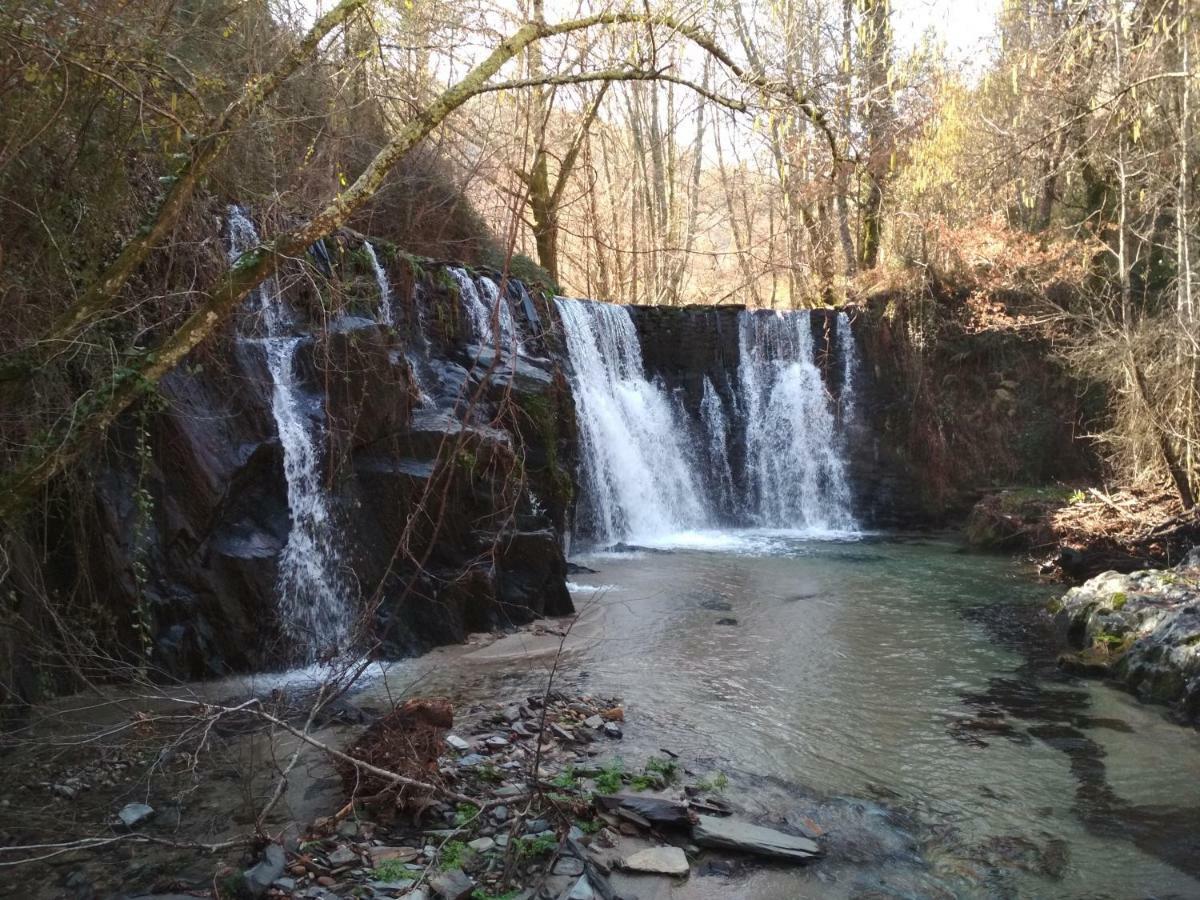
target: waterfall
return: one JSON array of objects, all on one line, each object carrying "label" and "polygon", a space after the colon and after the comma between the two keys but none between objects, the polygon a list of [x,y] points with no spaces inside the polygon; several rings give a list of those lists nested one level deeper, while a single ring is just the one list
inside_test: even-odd
[{"label": "waterfall", "polygon": [[729,452],[730,430],[721,399],[709,377],[705,376],[703,382],[700,415],[702,430],[707,440],[705,459],[715,486],[714,507],[723,514],[734,510],[734,483]]},{"label": "waterfall", "polygon": [[855,409],[855,374],[858,368],[858,355],[849,317],[845,312],[838,312],[837,317],[837,349],[841,364],[841,385],[839,395],[839,417],[843,426],[853,420]]},{"label": "waterfall", "polygon": [[815,357],[809,312],[778,313],[746,310],[739,314],[739,345],[738,392],[745,423],[744,511],[748,519],[758,526],[824,531],[852,530],[856,527],[850,511],[850,496],[835,418]]},{"label": "waterfall", "polygon": [[515,330],[513,315],[508,303],[500,292],[499,285],[488,276],[480,276],[477,282],[478,287],[483,298],[485,306],[489,311],[489,323],[493,322],[492,311],[495,311],[495,320],[499,325],[500,350],[517,349],[513,347],[513,341]]},{"label": "waterfall", "polygon": [[639,343],[628,309],[614,304],[556,298],[556,304],[564,329],[580,438],[581,502],[577,520],[583,531],[598,541],[646,540],[701,526],[706,523],[706,511],[694,472],[687,462],[682,430],[677,427],[666,392],[646,379]]},{"label": "waterfall", "polygon": [[[284,633],[300,647],[310,661],[327,649],[345,650],[351,623],[350,592],[338,569],[333,524],[321,478],[320,451],[322,432],[306,408],[294,357],[302,338],[289,334],[293,321],[291,310],[282,296],[275,276],[270,276],[255,290],[267,335],[262,341],[272,382],[272,409],[282,449],[291,525],[285,547],[280,555],[277,585],[280,618]],[[237,206],[229,208],[229,263],[260,241],[256,227]]]},{"label": "waterfall", "polygon": [[465,268],[451,267],[446,270],[458,285],[461,305],[470,325],[471,336],[475,343],[502,351],[512,345],[515,329],[512,313],[506,300],[501,296],[498,285],[489,277],[481,276],[476,280]]},{"label": "waterfall", "polygon": [[369,241],[363,241],[363,247],[371,264],[374,273],[380,296],[379,322],[390,327],[394,324],[394,316],[392,305],[390,284],[386,273],[378,259],[375,249]]}]

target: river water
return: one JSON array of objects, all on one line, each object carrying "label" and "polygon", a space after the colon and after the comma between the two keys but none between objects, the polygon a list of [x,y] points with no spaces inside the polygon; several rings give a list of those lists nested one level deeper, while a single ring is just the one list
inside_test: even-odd
[{"label": "river water", "polygon": [[[893,537],[819,542],[781,532],[707,532],[678,536],[659,548],[577,556],[596,572],[571,576],[580,619],[569,637],[558,677],[599,695],[620,694],[628,706],[627,741],[610,749],[634,761],[665,746],[699,772],[725,772],[732,800],[775,822],[815,822],[823,831],[829,857],[804,871],[769,871],[730,879],[694,877],[670,896],[782,900],[795,897],[862,896],[1200,897],[1200,737],[1113,688],[1058,673],[1040,611],[1062,588],[1032,582],[1008,559],[964,553],[950,541]],[[450,659],[438,653],[394,668],[392,690],[423,672],[418,693],[443,688],[464,698],[540,690],[557,641],[515,635]]]}]

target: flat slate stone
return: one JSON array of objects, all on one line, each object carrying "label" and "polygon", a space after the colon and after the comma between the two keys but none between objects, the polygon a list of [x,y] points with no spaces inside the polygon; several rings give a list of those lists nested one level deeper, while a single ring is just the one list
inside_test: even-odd
[{"label": "flat slate stone", "polygon": [[632,813],[644,821],[663,826],[682,828],[689,828],[692,824],[687,805],[673,800],[634,794],[616,794],[597,797],[600,803],[607,810],[621,814]]},{"label": "flat slate stone", "polygon": [[376,868],[386,862],[394,860],[402,864],[413,862],[422,854],[418,848],[399,846],[379,846],[370,848],[369,852],[372,864]]},{"label": "flat slate stone", "polygon": [[690,867],[684,851],[678,847],[662,846],[639,851],[622,860],[621,866],[629,871],[676,876],[683,876],[688,874]]},{"label": "flat slate stone", "polygon": [[799,862],[809,860],[822,854],[819,846],[808,838],[791,835],[772,829],[730,819],[700,815],[693,831],[693,839],[697,845],[739,851],[756,855]]}]

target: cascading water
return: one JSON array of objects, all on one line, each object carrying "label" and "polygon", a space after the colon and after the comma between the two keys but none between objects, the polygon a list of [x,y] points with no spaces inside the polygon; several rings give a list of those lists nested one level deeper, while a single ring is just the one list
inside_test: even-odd
[{"label": "cascading water", "polygon": [[394,325],[394,313],[392,307],[392,301],[390,283],[373,246],[369,241],[364,241],[363,246],[374,273],[380,296],[380,303],[378,320],[385,325],[390,326]]},{"label": "cascading water", "polygon": [[468,319],[472,336],[476,343],[503,350],[511,344],[514,333],[514,327],[512,314],[496,283],[487,277],[480,277],[477,282],[467,270],[456,267],[446,269],[458,286],[462,308]]},{"label": "cascading water", "polygon": [[715,508],[724,514],[735,508],[734,495],[735,488],[729,452],[730,429],[721,398],[710,379],[706,375],[703,380],[703,391],[700,409],[700,423],[707,440],[706,461],[713,479]]},{"label": "cascading water", "polygon": [[661,389],[646,379],[639,342],[627,308],[612,304],[557,298],[556,304],[565,332],[580,438],[582,497],[578,525],[591,537],[600,541],[647,540],[705,525],[707,511],[692,467],[687,463],[682,431],[672,417],[671,402]]},{"label": "cascading water", "polygon": [[501,296],[498,284],[489,277],[483,275],[476,281],[485,306],[489,311],[489,325],[493,320],[491,311],[495,311],[495,320],[499,326],[500,350],[512,349],[512,345],[515,328],[512,312],[506,300]]},{"label": "cascading water", "polygon": [[837,346],[841,364],[841,385],[838,398],[840,420],[843,426],[853,419],[855,410],[855,377],[858,367],[858,355],[849,317],[845,312],[838,312],[837,317]]},{"label": "cascading water", "polygon": [[[293,323],[291,312],[279,290],[277,281],[272,275],[255,290],[267,334],[262,341],[272,382],[272,409],[282,449],[291,525],[286,545],[279,558],[278,580],[279,612],[283,629],[310,660],[331,649],[344,650],[349,634],[351,617],[350,590],[339,572],[333,523],[320,477],[320,429],[307,410],[295,363],[296,350],[302,339],[288,333]],[[259,235],[253,224],[237,206],[229,208],[229,263],[259,243]]]},{"label": "cascading water", "polygon": [[809,312],[780,313],[745,310],[739,314],[739,345],[738,392],[745,423],[745,513],[756,526],[822,531],[848,531],[857,527],[850,511],[850,494],[834,416],[814,354]]}]

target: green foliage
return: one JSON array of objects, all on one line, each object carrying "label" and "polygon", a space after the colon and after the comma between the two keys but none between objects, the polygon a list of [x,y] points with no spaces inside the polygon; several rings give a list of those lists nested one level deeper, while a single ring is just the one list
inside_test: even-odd
[{"label": "green foliage", "polygon": [[489,892],[483,888],[476,888],[471,895],[471,900],[514,900],[522,894],[522,891],[515,889],[496,894]]},{"label": "green foliage", "polygon": [[1121,610],[1126,604],[1128,599],[1125,592],[1115,592],[1111,598],[1111,605],[1114,610]]},{"label": "green foliage", "polygon": [[[507,270],[510,276],[523,282],[531,292],[537,290],[548,291],[553,294],[561,293],[559,286],[554,282],[547,271],[527,255],[520,253],[514,253],[507,261]],[[482,254],[483,263],[489,267],[501,271],[505,270],[506,254],[495,246],[489,246]]]},{"label": "green foliage", "polygon": [[554,786],[566,789],[576,786],[577,780],[573,766],[568,766],[558,774],[551,782]]},{"label": "green foliage", "polygon": [[580,830],[586,834],[593,834],[599,831],[602,826],[599,821],[592,819],[576,819],[575,824]]},{"label": "green foliage", "polygon": [[596,792],[603,795],[616,793],[622,786],[625,774],[623,761],[618,757],[609,762],[595,778]]},{"label": "green foliage", "polygon": [[524,857],[534,858],[551,855],[559,845],[558,837],[551,835],[527,836],[522,837],[519,847],[519,853]]},{"label": "green foliage", "polygon": [[679,767],[677,762],[673,760],[651,757],[647,762],[645,767],[646,773],[654,773],[660,775],[666,780],[668,784],[672,783],[677,779],[679,772]]},{"label": "green foliage", "polygon": [[728,786],[728,777],[722,772],[718,771],[711,776],[695,782],[695,786],[699,791],[722,793]]},{"label": "green foliage", "polygon": [[455,825],[460,828],[464,826],[469,822],[473,822],[477,819],[479,812],[479,808],[466,803],[457,805],[455,816]]},{"label": "green foliage", "polygon": [[462,860],[468,849],[466,843],[461,841],[448,841],[441,849],[438,860],[439,869],[448,870],[460,867]]},{"label": "green foliage", "polygon": [[391,859],[383,862],[373,870],[373,877],[381,881],[398,881],[411,878],[411,873],[405,866],[405,864],[396,859]]}]

